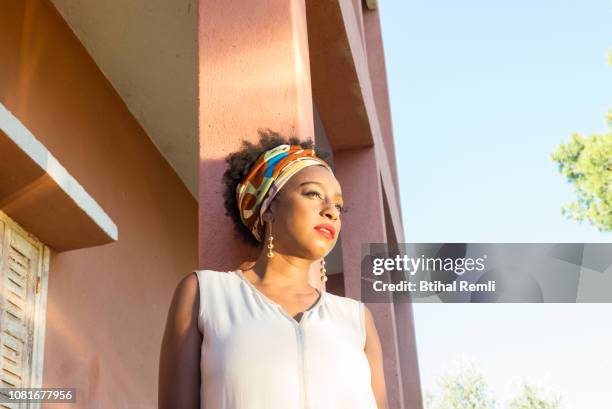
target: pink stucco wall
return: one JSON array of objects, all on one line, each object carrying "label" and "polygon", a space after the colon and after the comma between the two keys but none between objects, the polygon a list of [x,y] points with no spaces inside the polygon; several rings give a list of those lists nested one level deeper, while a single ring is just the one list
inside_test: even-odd
[{"label": "pink stucco wall", "polygon": [[161,340],[169,303],[177,281],[197,266],[197,203],[130,113],[118,95],[48,0],[10,0],[3,2],[0,18],[0,101],[17,116],[94,198],[118,226],[119,240],[111,244],[52,255],[49,278],[43,387],[77,387],[77,402],[73,408],[155,408],[157,403],[157,375]]},{"label": "pink stucco wall", "polygon": [[[257,256],[232,239],[230,220],[224,215],[221,194],[222,157],[239,147],[242,137],[255,142],[258,128],[268,127],[280,132],[314,139],[309,31],[304,0],[269,0],[264,3],[240,0],[199,0],[199,116],[200,150],[198,203],[188,192],[48,0],[10,0],[4,3],[0,19],[0,99],[41,141],[109,214],[119,228],[119,241],[113,244],[52,255],[51,259],[43,383],[50,387],[77,387],[78,408],[153,408],[156,404],[159,347],[170,298],[178,280],[194,268],[228,269]],[[379,171],[373,146],[357,149],[334,152],[340,181],[352,209],[343,228],[343,278],[347,296],[359,298],[359,246],[362,241],[384,241],[387,237]],[[420,393],[410,307],[397,310],[385,304],[371,307],[385,348],[385,368],[392,408],[420,409]],[[340,1],[353,6],[358,25],[349,29],[359,33],[366,52],[356,65],[367,63],[373,98],[364,102],[375,106],[394,185],[398,185],[378,12],[362,11],[357,0]],[[333,145],[349,147],[354,134],[339,131],[329,136]],[[330,48],[350,61],[346,48]],[[315,284],[319,274],[316,264],[312,273]],[[342,129],[355,125],[362,122],[346,123]],[[338,78],[332,75],[324,80],[332,82]],[[320,101],[332,106],[339,101]]]}]

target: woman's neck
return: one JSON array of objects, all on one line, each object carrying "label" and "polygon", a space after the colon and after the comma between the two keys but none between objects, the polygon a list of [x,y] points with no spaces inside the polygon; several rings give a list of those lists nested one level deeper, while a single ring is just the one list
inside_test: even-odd
[{"label": "woman's neck", "polygon": [[262,252],[257,261],[247,269],[243,270],[254,273],[257,277],[254,277],[260,285],[294,289],[298,291],[306,290],[311,291],[312,289],[309,278],[311,265],[302,260],[292,260],[276,252],[272,258],[267,257],[266,252]]}]

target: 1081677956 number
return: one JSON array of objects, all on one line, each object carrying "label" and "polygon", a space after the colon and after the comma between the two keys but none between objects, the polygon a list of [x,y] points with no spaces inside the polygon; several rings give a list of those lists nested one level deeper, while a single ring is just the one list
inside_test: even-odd
[{"label": "1081677956 number", "polygon": [[66,403],[76,403],[76,392],[75,388],[0,388],[0,403],[57,403],[61,402]]}]

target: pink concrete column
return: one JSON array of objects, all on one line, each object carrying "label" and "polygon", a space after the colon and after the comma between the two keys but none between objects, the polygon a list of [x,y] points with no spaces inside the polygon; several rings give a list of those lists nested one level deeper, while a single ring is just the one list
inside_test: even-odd
[{"label": "pink concrete column", "polygon": [[396,302],[394,306],[399,350],[400,366],[402,374],[402,388],[404,392],[405,409],[422,409],[423,405],[418,363],[416,346],[415,331],[412,304],[404,300],[404,302]]},{"label": "pink concrete column", "polygon": [[287,135],[295,135],[303,139],[314,138],[312,101],[305,7],[304,0],[268,0],[264,2],[237,0],[200,0],[198,30],[199,52],[199,129],[200,151],[199,178],[199,268],[222,269],[236,268],[245,260],[254,260],[257,255],[238,242],[232,241],[232,228],[230,219],[224,215],[221,178],[225,167],[223,160],[226,154],[240,147],[242,138],[256,142],[258,129],[269,128]]},{"label": "pink concrete column", "polygon": [[[335,152],[336,175],[341,183],[345,203],[351,209],[343,216],[342,233],[342,255],[346,297],[360,299],[361,291],[361,244],[369,242],[386,242],[386,237],[383,202],[379,172],[373,147]],[[390,303],[369,303],[381,341],[384,354],[384,370],[390,409],[405,409],[402,385],[402,379],[394,305]]]},{"label": "pink concrete column", "polygon": [[363,15],[363,0],[352,0],[353,4],[355,16],[358,24],[362,40],[362,42],[365,48],[364,28]]},{"label": "pink concrete column", "polygon": [[397,163],[396,156],[404,154],[400,152],[396,155],[393,135],[390,103],[389,98],[383,42],[381,28],[380,15],[378,10],[364,10],[362,16],[362,20],[364,32],[365,47],[376,110],[382,136],[386,150],[393,181],[396,187],[395,201],[400,202],[397,171]]}]

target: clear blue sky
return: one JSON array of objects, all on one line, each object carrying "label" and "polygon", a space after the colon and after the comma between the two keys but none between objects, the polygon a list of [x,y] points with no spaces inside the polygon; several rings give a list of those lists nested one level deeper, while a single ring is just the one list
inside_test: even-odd
[{"label": "clear blue sky", "polygon": [[[612,67],[607,66],[607,54],[612,45],[612,16],[610,0],[553,0],[498,2],[479,0],[380,0],[380,5],[398,168],[406,242],[612,242],[612,233],[601,233],[589,225],[569,221],[560,214],[560,207],[574,198],[572,187],[562,178],[550,156],[558,144],[575,132],[587,134],[606,131],[605,114],[612,105]],[[415,304],[414,309],[420,370],[423,389],[432,389],[438,376],[462,353],[480,363],[492,387],[503,397],[507,383],[519,376],[539,379],[564,392],[568,409],[612,408],[612,304],[447,305]]]}]

